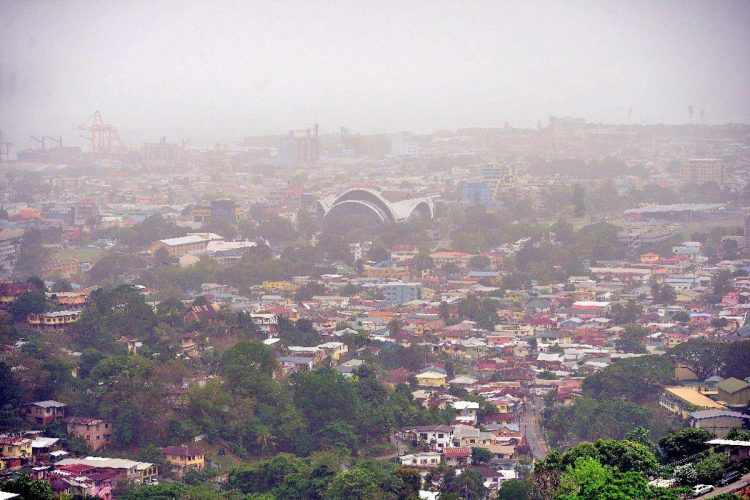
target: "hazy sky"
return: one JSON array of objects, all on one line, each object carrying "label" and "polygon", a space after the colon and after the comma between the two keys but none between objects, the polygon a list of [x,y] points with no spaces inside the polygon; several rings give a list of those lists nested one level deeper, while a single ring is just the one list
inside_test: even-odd
[{"label": "hazy sky", "polygon": [[706,109],[706,123],[750,122],[750,1],[518,1],[355,1],[275,0],[236,2],[202,1],[64,1],[0,0],[0,126],[15,144],[29,145],[28,135],[62,135],[78,142],[74,129],[97,109],[120,129],[124,141],[132,146],[165,135],[172,140],[193,135],[198,141],[235,140],[250,134],[280,133],[319,122],[323,133],[337,131],[341,124],[361,132],[450,129],[469,126],[534,125],[552,115],[582,116],[591,121],[626,123],[628,108],[633,107],[633,122],[685,123],[689,104]]}]

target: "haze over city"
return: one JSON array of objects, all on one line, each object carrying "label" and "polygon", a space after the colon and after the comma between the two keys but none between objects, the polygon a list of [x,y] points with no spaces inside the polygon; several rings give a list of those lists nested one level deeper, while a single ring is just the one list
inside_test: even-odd
[{"label": "haze over city", "polygon": [[750,500],[750,1],[334,1],[34,1],[0,0],[0,500],[600,500]]},{"label": "haze over city", "polygon": [[705,110],[705,123],[750,122],[750,63],[749,2],[613,2],[355,2],[138,2],[40,1],[18,2],[3,0],[0,29],[0,118],[5,134],[28,146],[30,134],[64,135],[72,143],[82,142],[73,129],[97,108],[119,125],[123,136],[136,143],[156,136],[195,137],[197,141],[236,140],[244,136],[283,133],[294,123],[320,123],[323,131],[335,131],[343,125],[362,132],[428,131],[466,127],[535,126],[550,115],[581,116],[592,122],[619,123],[630,123],[687,123],[687,106]]}]

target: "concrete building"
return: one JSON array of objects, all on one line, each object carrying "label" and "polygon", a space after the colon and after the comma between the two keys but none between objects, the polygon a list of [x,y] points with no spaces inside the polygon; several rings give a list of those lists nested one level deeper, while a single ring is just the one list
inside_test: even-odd
[{"label": "concrete building", "polygon": [[62,330],[79,320],[82,314],[81,310],[66,310],[64,311],[56,311],[41,313],[35,313],[27,315],[27,323],[32,326],[41,331],[55,331]]},{"label": "concrete building", "polygon": [[681,418],[686,419],[689,417],[690,413],[696,410],[727,410],[724,406],[716,402],[692,388],[678,386],[664,387],[666,388],[660,399],[660,404],[667,409]]},{"label": "concrete building", "polygon": [[306,164],[315,163],[319,160],[320,154],[320,150],[319,127],[316,123],[313,128],[300,131],[290,130],[288,135],[279,138],[277,142],[277,154],[276,161],[277,165],[287,167],[298,167]]},{"label": "concrete building", "polygon": [[515,177],[515,167],[508,164],[501,164],[494,163],[483,165],[480,169],[482,180],[489,183],[512,183]]},{"label": "concrete building", "polygon": [[690,413],[689,418],[689,422],[692,427],[708,430],[720,438],[725,437],[731,429],[736,428],[745,429],[750,422],[750,416],[734,411],[711,409],[713,410],[703,410]]},{"label": "concrete building", "polygon": [[414,139],[412,135],[404,132],[391,136],[391,154],[397,158],[418,156],[419,148],[417,143]]},{"label": "concrete building", "polygon": [[715,182],[719,184],[723,183],[724,177],[724,172],[722,160],[717,159],[710,159],[703,158],[699,159],[689,159],[683,168],[682,175],[683,180],[687,183],[703,184],[709,182]]},{"label": "concrete building", "polygon": [[138,484],[148,484],[158,480],[158,466],[152,463],[129,460],[130,459],[89,456],[82,458],[66,458],[59,461],[55,464],[59,468],[63,468],[71,466],[84,466],[94,468],[94,471],[100,470],[105,471],[115,471],[117,477],[124,477]]},{"label": "concrete building", "polygon": [[272,313],[254,312],[250,313],[250,317],[258,330],[265,333],[270,337],[274,337],[276,335],[278,327],[278,316]]},{"label": "concrete building", "polygon": [[742,380],[733,377],[729,377],[716,384],[718,391],[718,399],[731,407],[736,407],[745,408],[750,402],[750,384]]},{"label": "concrete building", "polygon": [[183,445],[181,446],[171,446],[163,448],[164,458],[166,462],[170,464],[178,477],[183,477],[186,472],[191,469],[198,470],[203,470],[205,467],[205,456],[203,451]]},{"label": "concrete building", "polygon": [[402,434],[405,439],[410,439],[414,441],[423,441],[439,451],[452,445],[453,437],[453,427],[446,425],[426,425],[424,426],[409,427],[402,430]]},{"label": "concrete building", "polygon": [[85,441],[90,450],[95,451],[111,444],[113,435],[113,427],[111,421],[84,417],[70,417],[66,419],[67,427],[67,433],[72,436],[79,437]]},{"label": "concrete building", "polygon": [[157,241],[151,244],[150,251],[153,256],[159,249],[164,249],[170,257],[178,258],[181,256],[191,252],[201,251],[206,249],[210,241],[224,239],[220,236],[212,233],[193,233],[186,236],[173,238],[169,238]]},{"label": "concrete building", "polygon": [[420,299],[421,293],[421,285],[418,283],[412,283],[393,282],[383,285],[382,289],[385,301],[392,304],[401,304]]},{"label": "concrete building", "polygon": [[399,456],[398,460],[401,465],[410,467],[435,468],[439,466],[441,462],[441,454],[437,452],[423,452]]},{"label": "concrete building", "polygon": [[24,417],[28,422],[39,425],[48,425],[58,419],[63,419],[66,415],[66,404],[52,400],[47,400],[27,404],[22,407],[22,413]]},{"label": "concrete building", "polygon": [[486,182],[471,182],[466,184],[462,187],[461,194],[461,199],[465,202],[480,205],[487,205],[491,203],[493,199],[493,196],[491,186]]},{"label": "concrete building", "polygon": [[7,228],[0,231],[0,272],[9,273],[12,271],[12,267],[15,260],[16,251],[21,242],[24,235],[24,229],[9,229]]}]

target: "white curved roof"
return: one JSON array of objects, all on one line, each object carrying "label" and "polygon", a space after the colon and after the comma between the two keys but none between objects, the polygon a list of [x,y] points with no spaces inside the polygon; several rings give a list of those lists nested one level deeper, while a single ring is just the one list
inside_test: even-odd
[{"label": "white curved roof", "polygon": [[432,201],[428,198],[419,198],[404,200],[392,203],[385,199],[381,194],[374,190],[365,188],[352,188],[344,192],[335,198],[328,197],[319,200],[320,205],[323,209],[326,215],[338,205],[355,203],[360,204],[367,205],[374,211],[382,214],[386,218],[396,222],[404,221],[410,217],[418,207],[424,205],[432,217]]},{"label": "white curved roof", "polygon": [[432,216],[432,209],[429,198],[417,198],[415,199],[410,199],[397,202],[392,204],[391,207],[396,220],[405,220],[409,218],[417,207],[422,204],[426,204]]}]

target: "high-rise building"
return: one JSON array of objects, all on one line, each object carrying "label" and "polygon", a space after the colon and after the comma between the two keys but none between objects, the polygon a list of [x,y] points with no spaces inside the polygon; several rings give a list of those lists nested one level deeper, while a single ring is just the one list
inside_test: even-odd
[{"label": "high-rise building", "polygon": [[403,132],[402,133],[391,135],[391,154],[396,157],[410,157],[417,156],[419,151],[418,145],[411,134]]},{"label": "high-rise building", "polygon": [[490,184],[486,182],[470,182],[463,185],[461,194],[462,198],[462,201],[474,204],[489,205],[492,201],[492,190]]},{"label": "high-rise building", "polygon": [[276,162],[278,166],[297,167],[306,164],[315,163],[320,159],[320,152],[319,128],[316,123],[312,129],[300,130],[290,130],[288,135],[280,138],[277,142],[277,153]]},{"label": "high-rise building", "polygon": [[691,159],[687,161],[683,168],[682,177],[686,183],[690,183],[703,184],[709,182],[715,182],[719,184],[723,183],[723,164],[721,160],[717,159],[700,158],[698,159]]},{"label": "high-rise building", "polygon": [[22,241],[25,231],[19,228],[17,229],[6,228],[0,231],[0,274],[8,274],[12,269],[16,256],[16,252]]},{"label": "high-rise building", "polygon": [[505,183],[509,183],[513,181],[515,177],[515,167],[509,164],[504,164],[493,163],[489,164],[481,165],[480,171],[483,181],[494,183],[500,182]]}]

